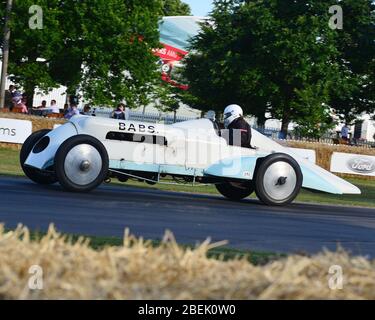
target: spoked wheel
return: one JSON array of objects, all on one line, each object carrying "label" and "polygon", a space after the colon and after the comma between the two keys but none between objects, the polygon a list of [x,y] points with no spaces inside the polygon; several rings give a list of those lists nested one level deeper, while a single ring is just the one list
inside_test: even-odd
[{"label": "spoked wheel", "polygon": [[84,135],[78,135],[70,138],[63,143],[59,148],[55,157],[55,169],[58,180],[64,189],[75,192],[88,192],[99,186],[106,178],[108,174],[109,162],[107,151],[101,142],[92,136]]},{"label": "spoked wheel", "polygon": [[249,196],[253,193],[254,189],[252,182],[244,183],[225,182],[227,183],[217,184],[216,183],[216,187],[219,192],[225,197],[231,200],[240,200],[245,198]]},{"label": "spoked wheel", "polygon": [[[36,168],[25,166],[25,162],[30,153],[34,147],[44,136],[48,134],[52,130],[44,129],[46,130],[41,130],[33,133],[26,139],[21,149],[20,154],[20,164],[25,174],[28,178],[36,183],[41,184],[47,185],[52,184],[57,182],[56,176],[53,172],[40,170]],[[48,137],[44,138],[48,140]]]},{"label": "spoked wheel", "polygon": [[276,153],[268,156],[261,162],[256,171],[255,176],[255,190],[258,198],[265,204],[279,206],[291,203],[298,195],[302,186],[303,176],[300,167],[294,158],[286,154],[280,153]]}]

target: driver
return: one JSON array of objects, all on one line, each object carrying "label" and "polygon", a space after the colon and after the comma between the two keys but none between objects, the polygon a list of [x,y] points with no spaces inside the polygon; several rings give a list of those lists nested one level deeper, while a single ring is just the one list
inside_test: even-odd
[{"label": "driver", "polygon": [[239,105],[233,104],[226,107],[224,111],[224,127],[229,130],[228,145],[239,146],[246,148],[251,148],[251,140],[252,136],[251,131],[251,127],[243,117],[243,110]]}]

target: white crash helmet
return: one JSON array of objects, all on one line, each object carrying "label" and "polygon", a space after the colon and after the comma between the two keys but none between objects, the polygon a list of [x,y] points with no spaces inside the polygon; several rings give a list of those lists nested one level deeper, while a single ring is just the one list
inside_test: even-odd
[{"label": "white crash helmet", "polygon": [[225,128],[229,128],[227,127],[236,119],[243,116],[243,112],[242,108],[238,105],[234,104],[227,106],[224,111],[224,124]]}]

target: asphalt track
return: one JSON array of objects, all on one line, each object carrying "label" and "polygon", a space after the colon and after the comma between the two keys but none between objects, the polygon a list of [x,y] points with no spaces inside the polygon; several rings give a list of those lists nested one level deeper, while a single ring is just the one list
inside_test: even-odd
[{"label": "asphalt track", "polygon": [[313,253],[319,251],[324,247],[335,250],[338,243],[354,254],[360,254],[375,257],[375,210],[371,209],[298,204],[280,208],[263,206],[256,200],[246,200],[239,202],[228,201],[220,196],[201,195],[105,185],[88,194],[75,194],[62,191],[59,184],[47,187],[37,185],[26,179],[18,178],[0,177],[0,222],[4,222],[7,228],[12,228],[21,223],[34,230],[46,231],[50,223],[54,223],[58,230],[67,233],[103,236],[122,236],[125,228],[129,227],[133,234],[149,239],[160,239],[167,228],[173,232],[180,243],[193,244],[204,241],[208,236],[214,241],[229,240],[229,247],[276,252],[302,252]]}]

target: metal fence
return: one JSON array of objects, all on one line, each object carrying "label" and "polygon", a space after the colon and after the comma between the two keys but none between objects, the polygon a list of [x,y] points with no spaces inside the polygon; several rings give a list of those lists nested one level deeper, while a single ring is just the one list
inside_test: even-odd
[{"label": "metal fence", "polygon": [[[327,132],[326,134],[319,138],[302,137],[296,134],[292,131],[289,132],[286,139],[280,139],[279,136],[280,130],[276,128],[261,128],[254,126],[252,127],[257,130],[257,131],[274,140],[278,140],[282,142],[287,140],[292,141],[304,142],[317,143],[322,143],[332,145],[336,145],[341,144],[341,140],[336,132]],[[375,142],[371,142],[366,140],[361,139],[357,139],[351,138],[346,145],[353,146],[369,148],[375,148]]]},{"label": "metal fence", "polygon": [[[139,111],[135,111],[129,110],[131,111],[127,111],[127,117],[129,120],[149,122],[152,123],[158,123],[171,124],[176,122],[180,122],[197,119],[197,117],[193,117],[181,116],[159,112],[146,112],[144,113]],[[96,108],[94,112],[97,116],[101,117],[105,117],[107,118],[111,116],[113,109],[109,108]]]}]

